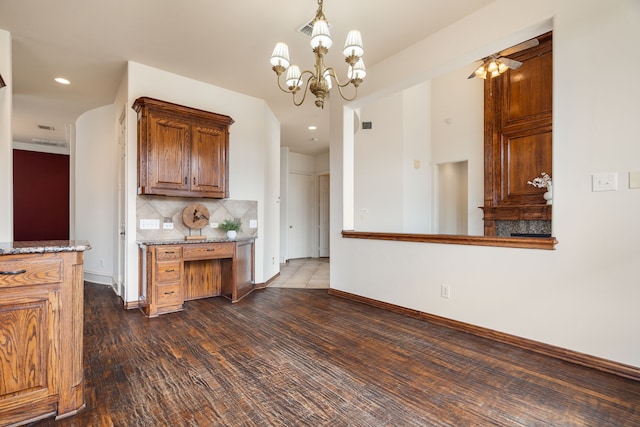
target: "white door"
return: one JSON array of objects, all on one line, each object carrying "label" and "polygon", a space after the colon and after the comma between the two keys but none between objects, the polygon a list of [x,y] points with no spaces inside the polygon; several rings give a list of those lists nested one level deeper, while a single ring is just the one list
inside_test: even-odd
[{"label": "white door", "polygon": [[308,175],[289,173],[289,215],[288,213],[289,224],[288,235],[289,259],[313,257],[313,231],[313,177]]},{"label": "white door", "polygon": [[330,257],[329,246],[329,227],[330,223],[329,219],[330,215],[330,180],[329,175],[319,175],[318,216],[318,222],[319,234],[318,238],[319,246],[319,257]]}]

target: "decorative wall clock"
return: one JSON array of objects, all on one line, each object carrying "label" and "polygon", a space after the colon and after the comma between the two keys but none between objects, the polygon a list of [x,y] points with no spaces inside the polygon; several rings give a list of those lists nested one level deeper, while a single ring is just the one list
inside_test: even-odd
[{"label": "decorative wall clock", "polygon": [[[206,206],[199,203],[192,203],[185,207],[182,216],[184,224],[189,228],[189,235],[185,237],[188,240],[201,240],[207,237],[202,235],[202,228],[206,226],[209,222],[210,214]],[[200,235],[191,235],[192,230],[197,230],[199,230]]]}]

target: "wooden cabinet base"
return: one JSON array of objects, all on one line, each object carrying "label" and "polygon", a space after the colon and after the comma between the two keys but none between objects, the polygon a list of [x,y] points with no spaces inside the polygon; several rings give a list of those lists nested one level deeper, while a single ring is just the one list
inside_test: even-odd
[{"label": "wooden cabinet base", "polygon": [[202,298],[222,296],[236,302],[255,289],[254,280],[254,240],[249,240],[236,241],[191,243],[165,245],[161,244],[142,244],[140,248],[140,308],[147,317],[155,317],[164,314],[183,310],[183,301]]},{"label": "wooden cabinet base", "polygon": [[51,417],[61,419],[74,415],[84,407],[83,346],[83,252],[62,252],[9,255],[0,256],[0,365],[0,426],[16,426]]}]

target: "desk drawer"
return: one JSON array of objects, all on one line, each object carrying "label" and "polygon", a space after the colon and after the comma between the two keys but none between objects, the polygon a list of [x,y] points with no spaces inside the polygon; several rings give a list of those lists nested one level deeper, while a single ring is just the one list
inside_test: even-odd
[{"label": "desk drawer", "polygon": [[180,281],[181,277],[181,273],[182,261],[167,261],[163,262],[156,262],[156,282],[169,282]]},{"label": "desk drawer", "polygon": [[196,260],[203,259],[228,258],[234,256],[235,248],[235,242],[230,242],[228,243],[195,244],[184,245],[183,251],[184,259]]},{"label": "desk drawer", "polygon": [[0,287],[11,287],[29,285],[49,284],[62,282],[63,278],[63,268],[62,259],[55,255],[46,254],[41,256],[21,257],[17,257],[9,256],[4,259],[0,258]]},{"label": "desk drawer", "polygon": [[156,260],[160,261],[165,260],[180,259],[182,255],[182,248],[179,246],[163,246],[165,245],[156,247]]},{"label": "desk drawer", "polygon": [[182,288],[180,283],[175,283],[177,284],[159,285],[157,286],[156,305],[160,307],[160,306],[164,306],[178,304],[182,304]]}]

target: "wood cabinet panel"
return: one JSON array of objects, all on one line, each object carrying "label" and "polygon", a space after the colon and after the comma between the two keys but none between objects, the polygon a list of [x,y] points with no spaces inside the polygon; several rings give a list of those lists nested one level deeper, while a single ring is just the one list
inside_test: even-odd
[{"label": "wood cabinet panel", "polygon": [[145,97],[136,99],[133,107],[138,114],[138,194],[151,194],[171,196],[218,198],[229,198],[228,168],[229,126],[234,122],[230,117]]},{"label": "wood cabinet panel", "polygon": [[0,261],[0,287],[11,287],[36,283],[40,284],[55,283],[60,283],[63,279],[63,265],[61,259],[45,259],[31,260],[28,264],[29,269],[24,267],[27,265],[25,257],[19,257],[12,260]]},{"label": "wood cabinet panel", "polygon": [[222,265],[221,260],[217,259],[197,260],[186,262],[185,267],[184,281],[185,285],[185,300],[189,300],[201,298],[217,296],[221,295],[222,273]]},{"label": "wood cabinet panel", "polygon": [[153,143],[147,144],[147,157],[148,191],[155,190],[175,190],[188,191],[189,187],[187,182],[189,163],[190,147],[189,143],[190,139],[189,126],[180,122],[151,114],[149,114],[149,137]]},{"label": "wood cabinet panel", "polygon": [[496,78],[485,80],[485,199],[483,209],[484,214],[485,236],[496,236],[496,221],[512,221],[551,220],[551,206],[547,206],[542,194],[546,191],[526,184],[544,172],[552,175],[552,85],[552,32],[537,37],[540,45],[508,56],[524,64],[516,70],[510,70]]},{"label": "wood cabinet panel", "polygon": [[192,191],[201,193],[218,194],[220,198],[223,198],[227,192],[227,177],[225,171],[228,170],[226,129],[222,126],[214,128],[213,127],[193,126],[193,140],[191,154],[191,174],[192,178],[191,187]]},{"label": "wood cabinet panel", "polygon": [[83,255],[82,252],[42,253],[23,255],[0,255],[0,377],[0,425],[20,425],[42,417],[55,416],[63,418],[74,414],[84,406],[83,352]]},{"label": "wood cabinet panel", "polygon": [[205,258],[210,259],[218,257],[232,257],[235,252],[235,244],[221,243],[211,243],[207,244],[194,244],[185,246],[183,250],[185,260],[194,259],[201,259]]}]

